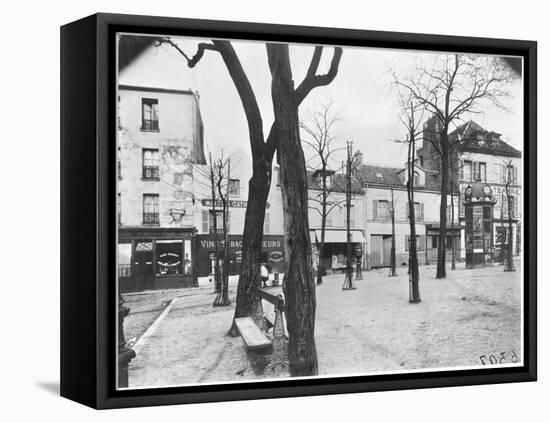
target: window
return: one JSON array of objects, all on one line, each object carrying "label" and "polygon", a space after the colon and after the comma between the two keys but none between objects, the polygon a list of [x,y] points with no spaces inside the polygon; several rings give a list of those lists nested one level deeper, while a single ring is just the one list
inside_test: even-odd
[{"label": "window", "polygon": [[142,98],[142,131],[159,131],[158,108],[158,99]]},{"label": "window", "polygon": [[270,232],[270,227],[269,212],[266,211],[265,214],[264,223],[264,227],[263,231],[265,235],[266,234]]},{"label": "window", "polygon": [[389,201],[385,200],[380,200],[376,201],[375,199],[375,205],[374,210],[375,214],[374,218],[385,219],[389,219],[390,217],[390,208]]},{"label": "window", "polygon": [[517,169],[515,166],[511,165],[502,165],[501,172],[501,182],[504,184],[510,183],[511,184],[516,185],[518,180],[517,173]]},{"label": "window", "polygon": [[464,161],[463,170],[463,180],[468,181],[472,181],[472,162],[470,161]]},{"label": "window", "polygon": [[156,272],[158,276],[169,275],[176,275],[181,274],[183,269],[182,252],[182,241],[168,240],[157,240],[155,245],[156,249]]},{"label": "window", "polygon": [[506,243],[507,233],[507,228],[503,226],[498,226],[497,228],[496,226],[495,243],[498,244],[504,244]]},{"label": "window", "polygon": [[143,167],[142,177],[144,179],[159,180],[159,149],[143,149],[142,157]]},{"label": "window", "polygon": [[159,194],[143,194],[143,224],[159,224]]},{"label": "window", "polygon": [[511,195],[510,194],[509,199],[505,199],[506,206],[505,208],[506,216],[508,213],[508,209],[510,209],[509,205],[511,207],[510,213],[510,217],[517,217],[517,200],[515,196]]},{"label": "window", "polygon": [[119,243],[118,246],[118,258],[117,262],[118,272],[118,277],[127,277],[131,276],[131,253],[132,247],[131,243]]},{"label": "window", "polygon": [[[355,210],[354,205],[350,205],[350,227],[354,227],[355,225]],[[347,218],[347,215],[346,216]]]},{"label": "window", "polygon": [[[424,209],[423,204],[418,202],[414,202],[414,207],[415,221],[423,221],[424,217],[423,215],[424,213]],[[406,210],[408,219],[410,217],[409,206],[410,203],[407,203],[407,208]]]},{"label": "window", "polygon": [[419,186],[420,184],[420,178],[419,174],[415,172],[414,174],[413,181],[414,186]]},{"label": "window", "polygon": [[481,142],[485,141],[485,134],[482,133],[478,133],[476,136],[476,140]]},{"label": "window", "polygon": [[238,179],[229,179],[228,184],[228,194],[236,196],[240,195],[240,180]]},{"label": "window", "polygon": [[484,162],[474,162],[473,165],[474,181],[481,182],[486,182],[486,163]]},{"label": "window", "polygon": [[117,196],[117,205],[118,223],[120,225],[122,225],[121,208],[121,193],[118,193]]},{"label": "window", "polygon": [[333,209],[329,211],[328,210],[326,217],[326,222],[325,222],[327,227],[333,225],[332,216],[334,209]]},{"label": "window", "polygon": [[[223,211],[221,210],[217,210],[215,211],[216,221],[216,228],[219,233],[223,233]],[[206,229],[205,232],[214,232],[214,212],[213,210],[209,210],[207,211],[202,211],[208,213],[208,224]],[[228,233],[229,231],[229,215],[228,213],[227,219]],[[203,216],[204,218],[204,213]]]},{"label": "window", "polygon": [[119,146],[118,150],[117,159],[117,174],[118,180],[122,180],[122,171],[121,156],[121,150]]}]

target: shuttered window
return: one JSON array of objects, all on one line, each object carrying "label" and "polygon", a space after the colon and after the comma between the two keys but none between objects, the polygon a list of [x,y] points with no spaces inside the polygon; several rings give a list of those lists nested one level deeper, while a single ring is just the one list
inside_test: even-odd
[{"label": "shuttered window", "polygon": [[269,212],[266,211],[264,221],[264,234],[268,234],[270,231],[270,227]]},{"label": "shuttered window", "polygon": [[207,210],[202,210],[202,231],[205,233],[209,232],[209,211]]}]

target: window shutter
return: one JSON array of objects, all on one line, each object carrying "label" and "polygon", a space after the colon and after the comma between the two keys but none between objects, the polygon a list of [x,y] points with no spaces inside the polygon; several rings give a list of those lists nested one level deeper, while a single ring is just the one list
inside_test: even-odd
[{"label": "window shutter", "polygon": [[420,216],[419,220],[422,221],[424,221],[424,205],[423,203],[419,203],[420,212]]},{"label": "window shutter", "polygon": [[410,235],[405,235],[405,251],[409,251],[410,241]]},{"label": "window shutter", "polygon": [[407,202],[406,205],[406,216],[408,220],[410,217],[410,202]]},{"label": "window shutter", "polygon": [[373,219],[377,219],[378,215],[378,202],[377,200],[373,200]]},{"label": "window shutter", "polygon": [[269,216],[269,212],[266,211],[265,213],[264,224],[264,234],[266,234],[270,232],[270,225]]},{"label": "window shutter", "polygon": [[207,210],[202,210],[202,230],[205,234],[206,233],[209,231],[209,211]]},{"label": "window shutter", "polygon": [[464,178],[464,162],[465,161],[461,160],[459,162],[459,180],[463,180]]},{"label": "window shutter", "polygon": [[426,235],[420,235],[420,244],[423,251],[425,251],[427,247],[427,239]]}]

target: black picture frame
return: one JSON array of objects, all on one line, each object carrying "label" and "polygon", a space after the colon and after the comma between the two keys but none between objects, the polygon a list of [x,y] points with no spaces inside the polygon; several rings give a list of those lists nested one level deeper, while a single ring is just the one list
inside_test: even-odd
[{"label": "black picture frame", "polygon": [[[61,395],[97,409],[314,395],[531,381],[537,378],[537,201],[536,197],[537,105],[537,42],[512,40],[264,24],[99,13],[61,27]],[[524,366],[518,367],[364,376],[240,383],[235,384],[129,390],[115,390],[115,370],[116,333],[115,231],[117,227],[115,194],[116,156],[115,88],[116,78],[115,36],[117,32],[126,32],[308,43],[424,50],[451,51],[521,56],[524,60],[524,202],[525,206],[524,239]]]}]

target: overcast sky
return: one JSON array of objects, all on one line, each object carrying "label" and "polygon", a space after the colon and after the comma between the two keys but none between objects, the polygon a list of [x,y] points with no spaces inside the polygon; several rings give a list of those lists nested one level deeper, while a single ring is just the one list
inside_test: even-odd
[{"label": "overcast sky", "polygon": [[[337,76],[329,86],[315,89],[300,106],[301,116],[318,109],[319,105],[330,100],[334,103],[333,108],[342,119],[335,127],[334,135],[338,136],[343,144],[348,139],[364,153],[364,162],[371,164],[400,167],[406,162],[406,149],[392,140],[403,137],[405,132],[399,121],[395,93],[390,86],[392,79],[391,70],[404,74],[411,72],[418,63],[430,57],[435,53],[399,50],[345,47]],[[206,147],[214,152],[221,147],[230,151],[240,148],[249,152],[249,141],[246,120],[239,97],[219,54],[208,50],[195,68],[189,70],[184,59],[170,46],[164,45],[160,47],[150,46],[129,66],[124,69],[119,76],[119,83],[124,84],[173,89],[191,89],[199,92],[202,117],[204,122]],[[266,137],[273,120],[273,115],[270,91],[271,77],[269,71],[265,46],[264,42],[232,41],[254,90],[261,110]],[[485,112],[470,117],[486,129],[501,133],[504,140],[521,150],[523,133],[522,80],[518,79],[508,87],[512,95],[505,101],[509,111],[504,111],[488,104],[482,104],[480,108]],[[302,81],[313,52],[313,46],[292,44],[290,50],[293,75],[296,86]],[[197,41],[209,41],[200,39],[173,37],[183,50],[192,56],[196,49]],[[325,47],[319,73],[325,72],[332,56],[332,48]]]}]

